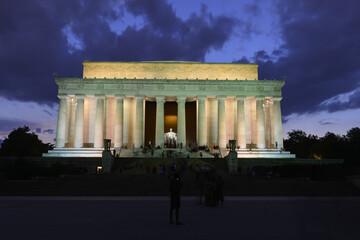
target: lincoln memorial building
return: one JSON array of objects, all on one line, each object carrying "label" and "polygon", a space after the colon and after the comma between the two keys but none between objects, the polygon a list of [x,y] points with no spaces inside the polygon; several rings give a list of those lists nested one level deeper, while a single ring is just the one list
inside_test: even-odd
[{"label": "lincoln memorial building", "polygon": [[[226,151],[228,141],[235,139],[239,153],[257,152],[280,152],[283,147],[283,138],[281,112],[282,88],[285,80],[258,80],[258,64],[183,62],[179,61],[125,62],[94,62],[84,61],[83,66],[83,78],[55,78],[58,87],[59,109],[56,136],[56,148],[43,156],[101,156],[104,139],[111,139],[111,147],[117,150],[146,147],[150,143],[154,146],[179,148],[180,144],[187,147],[198,146],[218,147]],[[172,133],[176,137],[169,143],[166,133]]]}]

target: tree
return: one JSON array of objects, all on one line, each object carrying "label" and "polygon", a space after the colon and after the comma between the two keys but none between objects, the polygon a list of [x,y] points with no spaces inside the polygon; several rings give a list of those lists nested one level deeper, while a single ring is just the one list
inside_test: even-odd
[{"label": "tree", "polygon": [[348,162],[348,163],[358,165],[360,165],[360,128],[358,127],[354,127],[347,132],[346,139],[345,157]]},{"label": "tree", "polygon": [[315,151],[319,157],[320,156],[322,157],[320,158],[331,159],[344,159],[344,157],[345,137],[340,136],[330,132],[327,132],[324,137],[320,137],[318,144],[315,145]]},{"label": "tree", "polygon": [[30,132],[30,128],[28,126],[24,126],[13,130],[3,142],[0,151],[0,156],[23,157],[37,157],[42,156],[42,153],[46,153],[49,150],[53,149],[55,145],[48,143],[43,143],[34,132]]},{"label": "tree", "polygon": [[317,136],[315,135],[307,135],[304,131],[300,130],[293,130],[290,132],[288,132],[288,138],[284,140],[284,145],[285,149],[295,154],[299,158],[314,158],[314,148],[315,144],[319,141]]}]

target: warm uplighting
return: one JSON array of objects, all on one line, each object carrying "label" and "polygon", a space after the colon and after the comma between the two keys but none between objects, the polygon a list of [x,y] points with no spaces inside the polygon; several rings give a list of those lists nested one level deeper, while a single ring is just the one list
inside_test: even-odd
[{"label": "warm uplighting", "polygon": [[102,166],[97,166],[97,174],[101,174],[102,172]]}]

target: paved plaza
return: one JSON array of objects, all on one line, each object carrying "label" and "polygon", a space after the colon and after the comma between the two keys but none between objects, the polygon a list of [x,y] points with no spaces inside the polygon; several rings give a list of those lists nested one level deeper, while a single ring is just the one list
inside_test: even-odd
[{"label": "paved plaza", "polygon": [[0,197],[0,239],[6,240],[17,239],[165,239],[268,239],[284,239],[288,240],[305,239],[347,239],[360,239],[360,197],[229,197],[225,198],[224,208],[213,208],[195,205],[195,197],[183,197],[180,212],[180,219],[184,222],[183,226],[169,225],[169,197]]}]

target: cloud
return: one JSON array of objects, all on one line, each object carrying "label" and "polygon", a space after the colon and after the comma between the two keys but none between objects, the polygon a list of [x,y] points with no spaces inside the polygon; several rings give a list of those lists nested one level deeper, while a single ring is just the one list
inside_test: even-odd
[{"label": "cloud", "polygon": [[20,127],[27,126],[31,126],[36,124],[37,123],[26,121],[27,120],[22,120],[14,119],[16,120],[10,119],[0,119],[0,136],[4,131],[8,132],[14,129],[16,129]]},{"label": "cloud", "polygon": [[53,116],[53,114],[49,112],[49,111],[44,109],[43,112],[47,113],[49,116]]},{"label": "cloud", "polygon": [[321,109],[325,109],[330,112],[340,111],[348,109],[355,109],[360,108],[360,87],[359,87],[354,90],[346,93],[339,94],[328,99],[319,104],[319,108]]},{"label": "cloud", "polygon": [[42,129],[40,128],[36,128],[35,131],[35,133],[41,133],[42,131]]},{"label": "cloud", "polygon": [[[176,60],[182,60],[203,61],[206,53],[212,49],[219,49],[229,39],[237,22],[235,18],[224,15],[213,16],[204,5],[200,13],[193,13],[189,18],[184,20],[176,16],[173,6],[164,0],[144,1],[135,0],[131,1],[115,1],[111,0],[97,1],[88,1],[74,0],[70,1],[44,0],[22,1],[20,5],[17,1],[4,0],[0,2],[0,72],[2,73],[0,95],[10,100],[31,101],[51,105],[57,102],[57,87],[54,81],[53,73],[57,72],[59,76],[82,77],[82,64],[83,60],[106,61]],[[124,11],[145,20],[141,26],[129,25],[124,27],[124,22],[118,20],[124,17]],[[116,28],[122,29],[118,35]]]},{"label": "cloud", "polygon": [[337,124],[335,123],[339,120],[335,119],[328,118],[326,119],[322,119],[317,122],[321,125],[326,125]]},{"label": "cloud", "polygon": [[314,112],[323,110],[332,111],[360,108],[360,98],[358,92],[350,97],[348,103],[334,102],[330,104],[320,104],[337,95],[350,92],[358,87],[360,83],[360,50],[359,45],[360,33],[357,29],[360,24],[360,16],[358,12],[360,2],[356,1],[328,1],[325,8],[322,1],[290,1],[281,0],[276,1],[280,27],[284,44],[271,53],[260,51],[256,52],[252,59],[242,59],[242,61],[250,60],[259,63],[259,79],[281,79],[286,75],[286,81],[283,92],[282,110],[284,114]]},{"label": "cloud", "polygon": [[53,129],[47,129],[42,131],[44,132],[42,133],[54,134],[55,132],[55,130]]}]

